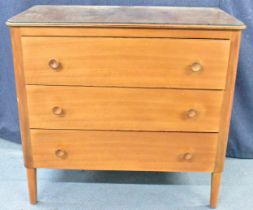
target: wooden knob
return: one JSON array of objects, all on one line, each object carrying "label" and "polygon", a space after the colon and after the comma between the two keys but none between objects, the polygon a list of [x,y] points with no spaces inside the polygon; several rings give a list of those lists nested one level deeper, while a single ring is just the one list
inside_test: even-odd
[{"label": "wooden knob", "polygon": [[191,69],[193,72],[197,72],[201,71],[203,67],[202,66],[201,64],[196,62],[197,63],[193,63],[191,66]]},{"label": "wooden knob", "polygon": [[197,111],[193,109],[189,109],[187,112],[187,117],[189,118],[193,118],[197,117],[198,113]]},{"label": "wooden knob", "polygon": [[65,158],[67,156],[67,152],[61,149],[57,149],[55,152],[55,155],[59,158]]},{"label": "wooden knob", "polygon": [[50,59],[48,63],[48,64],[51,69],[55,70],[59,69],[61,64],[60,65],[60,61],[59,63],[56,59]]},{"label": "wooden knob", "polygon": [[58,106],[56,106],[52,108],[52,113],[56,115],[60,116],[64,114],[64,110],[60,107]]},{"label": "wooden knob", "polygon": [[191,160],[193,156],[191,153],[185,153],[184,156],[183,156],[185,160]]}]

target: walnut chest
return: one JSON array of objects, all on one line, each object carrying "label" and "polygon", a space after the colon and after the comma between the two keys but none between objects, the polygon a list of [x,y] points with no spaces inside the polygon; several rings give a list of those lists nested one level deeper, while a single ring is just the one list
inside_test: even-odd
[{"label": "walnut chest", "polygon": [[11,27],[18,107],[25,166],[27,170],[31,204],[37,202],[36,184],[36,168],[97,170],[120,170],[174,172],[208,172],[212,174],[211,195],[210,206],[216,208],[221,175],[223,168],[228,136],[240,41],[241,30],[245,28],[244,24],[221,10],[214,8],[138,7],[73,6],[36,6],[8,20],[7,24]]}]

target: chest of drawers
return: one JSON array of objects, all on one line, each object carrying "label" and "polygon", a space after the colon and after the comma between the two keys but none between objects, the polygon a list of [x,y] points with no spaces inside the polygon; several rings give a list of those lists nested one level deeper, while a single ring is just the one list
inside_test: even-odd
[{"label": "chest of drawers", "polygon": [[36,6],[10,19],[7,23],[11,28],[18,106],[25,166],[27,170],[31,204],[36,202],[36,168],[45,168],[93,170],[121,170],[175,172],[208,172],[212,174],[211,195],[210,206],[216,208],[221,175],[223,168],[227,142],[238,58],[241,30],[246,27],[239,21],[221,10],[212,8],[129,7],[55,6]]}]

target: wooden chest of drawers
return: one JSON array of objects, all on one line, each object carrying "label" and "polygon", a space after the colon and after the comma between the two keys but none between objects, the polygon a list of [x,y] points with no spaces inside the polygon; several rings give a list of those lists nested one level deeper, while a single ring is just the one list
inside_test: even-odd
[{"label": "wooden chest of drawers", "polygon": [[11,28],[21,133],[25,164],[27,170],[31,204],[36,202],[36,168],[43,168],[98,170],[118,170],[180,172],[212,172],[211,207],[216,207],[227,142],[238,58],[241,30],[246,27],[239,21],[219,9],[207,8],[128,7],[127,7],[36,6],[6,22]]}]

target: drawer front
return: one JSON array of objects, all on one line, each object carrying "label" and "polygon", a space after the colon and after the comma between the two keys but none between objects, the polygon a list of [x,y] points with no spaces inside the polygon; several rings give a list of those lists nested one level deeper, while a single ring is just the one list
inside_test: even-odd
[{"label": "drawer front", "polygon": [[28,102],[29,122],[31,128],[66,129],[115,130],[172,131],[188,131],[219,132],[219,121],[223,91],[186,90],[164,89],[116,88],[82,87],[57,86],[47,86],[27,85]]},{"label": "drawer front", "polygon": [[188,88],[213,89],[224,89],[228,64],[230,41],[226,40],[182,39],[156,38],[116,38],[60,37],[23,37],[22,41],[25,76],[26,84],[70,85],[98,86],[139,87],[165,87]]},{"label": "drawer front", "polygon": [[31,129],[31,141],[33,161],[34,167],[43,168],[81,169],[94,170],[112,170],[157,171],[213,171],[215,162],[217,143],[217,134],[193,133],[148,132],[128,132],[106,131],[77,131],[55,130],[41,130]]}]

